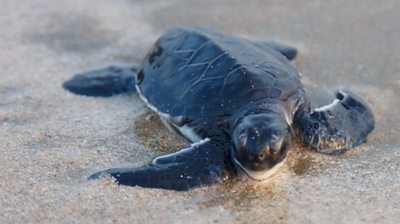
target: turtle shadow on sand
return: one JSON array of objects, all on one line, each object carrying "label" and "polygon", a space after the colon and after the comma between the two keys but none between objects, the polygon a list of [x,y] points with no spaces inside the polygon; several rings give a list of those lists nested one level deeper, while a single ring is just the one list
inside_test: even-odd
[{"label": "turtle shadow on sand", "polygon": [[173,152],[178,148],[182,148],[185,144],[180,141],[175,134],[174,136],[162,123],[162,122],[156,113],[146,110],[135,119],[134,126],[134,132],[135,136],[139,143],[157,152],[158,155],[167,154]]}]

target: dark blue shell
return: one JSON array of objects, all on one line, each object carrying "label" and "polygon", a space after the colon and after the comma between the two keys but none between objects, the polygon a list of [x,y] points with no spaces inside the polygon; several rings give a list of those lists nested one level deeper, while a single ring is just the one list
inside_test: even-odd
[{"label": "dark blue shell", "polygon": [[167,33],[158,40],[143,62],[142,68],[137,75],[137,81],[139,90],[144,97],[161,112],[169,114],[173,117],[183,117],[186,123],[196,123],[196,126],[215,126],[218,122],[230,117],[243,107],[252,102],[265,99],[267,101],[278,101],[291,112],[294,102],[303,97],[304,93],[299,75],[292,63],[279,52],[266,46],[261,47],[250,41],[229,36],[211,30],[196,28],[176,29]]}]

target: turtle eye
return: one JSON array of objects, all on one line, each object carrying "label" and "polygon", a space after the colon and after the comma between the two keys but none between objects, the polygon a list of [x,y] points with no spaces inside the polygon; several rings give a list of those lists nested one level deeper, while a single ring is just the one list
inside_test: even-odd
[{"label": "turtle eye", "polygon": [[248,153],[247,144],[248,143],[247,138],[247,134],[246,130],[242,129],[243,130],[239,130],[233,134],[233,143],[235,151],[235,155],[238,160],[241,160],[245,158]]},{"label": "turtle eye", "polygon": [[271,149],[274,150],[276,152],[280,151],[281,147],[282,147],[283,139],[281,138],[277,140],[276,140],[272,146],[271,144],[270,151]]},{"label": "turtle eye", "polygon": [[245,146],[238,146],[236,152],[237,150],[237,156],[241,158],[245,156],[246,154],[247,149],[246,148]]},{"label": "turtle eye", "polygon": [[274,130],[272,131],[271,132],[269,138],[271,140],[269,140],[271,144],[275,144],[280,141],[281,137],[281,135],[282,135],[280,131]]},{"label": "turtle eye", "polygon": [[235,132],[233,137],[235,146],[239,151],[239,148],[245,148],[245,147],[247,143],[247,135],[246,130],[242,129],[244,130],[241,130],[237,132]]},{"label": "turtle eye", "polygon": [[271,130],[269,136],[268,143],[269,147],[268,151],[272,156],[272,154],[280,151],[283,144],[283,143],[285,136],[284,132],[282,132],[278,130]]}]

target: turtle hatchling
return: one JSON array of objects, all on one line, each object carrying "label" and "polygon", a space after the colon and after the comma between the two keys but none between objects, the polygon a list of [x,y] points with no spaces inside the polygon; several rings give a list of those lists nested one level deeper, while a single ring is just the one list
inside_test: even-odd
[{"label": "turtle hatchling", "polygon": [[374,118],[370,107],[358,96],[347,90],[339,90],[333,102],[325,106],[312,110],[301,81],[301,77],[292,62],[298,53],[295,48],[274,42],[258,42],[231,36],[204,28],[178,28],[169,31],[158,39],[139,67],[120,67],[112,66],[75,75],[72,79],[64,83],[63,87],[73,93],[89,96],[110,96],[122,93],[137,92],[148,108],[158,114],[165,125],[175,132],[187,142],[186,147],[173,153],[157,157],[149,164],[133,168],[114,168],[101,171],[91,175],[88,179],[97,179],[104,176],[112,176],[120,185],[139,186],[149,188],[158,188],[182,191],[222,182],[232,176],[248,176],[256,180],[261,180],[269,177],[283,164],[290,148],[293,137],[297,137],[306,145],[321,153],[332,154],[342,153],[364,142],[374,128]]}]

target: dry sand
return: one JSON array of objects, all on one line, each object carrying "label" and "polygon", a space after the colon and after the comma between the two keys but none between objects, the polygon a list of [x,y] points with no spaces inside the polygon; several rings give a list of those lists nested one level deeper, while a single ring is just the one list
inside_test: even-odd
[{"label": "dry sand", "polygon": [[[23,0],[13,1],[1,0],[0,12],[0,223],[252,223],[397,223],[400,218],[400,153],[399,126],[400,94],[400,4],[398,0],[374,1],[305,1],[247,1],[171,1],[41,0],[35,1]],[[306,87],[317,106],[329,102],[335,89],[345,86],[362,96],[372,106],[376,116],[376,129],[365,144],[341,156],[325,156],[295,145],[285,166],[271,179],[260,182],[235,180],[219,185],[183,193],[169,191],[118,186],[109,180],[86,181],[88,175],[102,168],[145,164],[153,158],[173,149],[178,144],[148,112],[137,96],[118,96],[110,98],[90,98],[72,95],[62,89],[60,84],[75,73],[112,64],[137,64],[155,39],[168,28],[184,25],[192,25],[212,27],[229,33],[254,39],[275,39],[291,43],[301,50],[296,64],[303,75]]]}]

